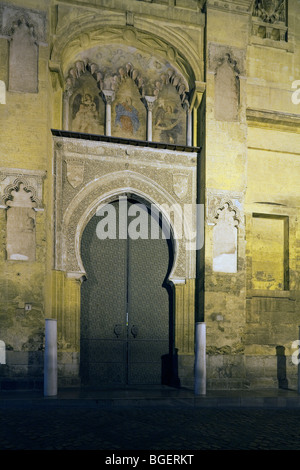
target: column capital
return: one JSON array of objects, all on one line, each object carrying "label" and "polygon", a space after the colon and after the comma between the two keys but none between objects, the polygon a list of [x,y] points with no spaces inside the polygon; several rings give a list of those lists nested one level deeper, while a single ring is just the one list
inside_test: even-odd
[{"label": "column capital", "polygon": [[102,90],[102,92],[105,98],[106,103],[108,104],[112,104],[113,100],[114,102],[115,96],[115,92],[112,90]]},{"label": "column capital", "polygon": [[153,110],[153,107],[155,102],[157,98],[156,96],[151,96],[147,95],[143,98],[145,98],[147,105],[148,110],[151,111]]},{"label": "column capital", "polygon": [[202,100],[203,95],[205,91],[206,85],[204,82],[199,82],[198,80],[195,84],[196,86],[190,101],[190,108],[198,108]]}]

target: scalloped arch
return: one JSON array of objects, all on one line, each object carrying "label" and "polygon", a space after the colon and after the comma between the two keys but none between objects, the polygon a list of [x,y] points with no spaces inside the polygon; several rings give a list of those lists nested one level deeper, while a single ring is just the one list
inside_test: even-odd
[{"label": "scalloped arch", "polygon": [[[63,246],[62,252],[56,256],[56,268],[64,270],[68,272],[75,272],[84,273],[80,255],[80,240],[85,226],[100,205],[109,201],[113,198],[130,193],[154,205],[160,210],[170,225],[174,238],[174,263],[170,278],[189,278],[193,268],[193,252],[187,248],[188,240],[191,239],[191,228],[188,223],[184,219],[184,232],[182,238],[177,232],[164,205],[170,208],[179,209],[173,196],[151,179],[129,170],[123,170],[121,171],[107,174],[92,181],[79,192],[66,209],[63,219],[62,230],[59,235],[63,239],[56,244]],[[61,256],[64,251],[65,255]]]},{"label": "scalloped arch", "polygon": [[35,189],[31,186],[29,184],[26,178],[20,176],[15,179],[13,183],[9,184],[4,190],[3,199],[5,204],[8,205],[8,201],[10,201],[13,199],[12,192],[14,191],[18,191],[20,190],[20,186],[23,185],[24,192],[31,193],[31,198],[30,196],[31,201],[39,206],[41,205],[41,201],[37,197]]},{"label": "scalloped arch", "polygon": [[237,225],[241,224],[240,223],[240,212],[238,208],[233,204],[231,200],[227,198],[223,198],[218,207],[215,213],[214,218],[216,220],[218,220],[220,212],[224,210],[226,207],[227,205],[229,211],[234,213],[233,219],[237,222]]},{"label": "scalloped arch", "polygon": [[[65,90],[70,96],[79,85],[79,78],[86,73],[89,73],[95,80],[100,91],[109,90],[117,92],[120,85],[124,77],[128,77],[131,78],[137,87],[141,97],[145,97],[144,80],[143,74],[137,68],[133,67],[131,63],[127,63],[123,66],[118,68],[114,74],[109,77],[105,77],[105,74],[97,64],[91,61],[77,60],[69,70],[65,82]],[[171,66],[166,72],[162,72],[159,77],[152,86],[151,94],[158,97],[165,85],[170,84],[175,88],[179,96],[183,106],[188,105],[188,96],[189,92],[187,84],[181,75],[176,72]]]}]

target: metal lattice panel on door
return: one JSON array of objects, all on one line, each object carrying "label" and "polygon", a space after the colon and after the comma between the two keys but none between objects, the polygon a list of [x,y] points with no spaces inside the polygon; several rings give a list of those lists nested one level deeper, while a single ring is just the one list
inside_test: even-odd
[{"label": "metal lattice panel on door", "polygon": [[[82,286],[81,341],[81,376],[84,384],[92,386],[136,384],[161,384],[164,365],[170,350],[170,310],[169,293],[166,288],[165,282],[170,262],[170,251],[168,241],[162,238],[160,229],[160,240],[144,239],[118,239],[99,239],[95,231],[100,217],[94,216],[87,225],[82,238],[82,257],[87,274],[87,279]],[[116,211],[118,227],[119,213],[118,201],[112,204]],[[149,229],[151,222],[151,214],[147,212]],[[128,202],[127,210],[135,202]],[[160,223],[152,220],[152,224]],[[128,216],[128,225],[131,220]]]}]

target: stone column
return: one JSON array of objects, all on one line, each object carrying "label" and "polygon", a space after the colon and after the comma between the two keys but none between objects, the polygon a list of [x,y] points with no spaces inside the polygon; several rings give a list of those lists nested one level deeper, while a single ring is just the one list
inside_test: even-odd
[{"label": "stone column", "polygon": [[175,346],[181,354],[194,355],[194,329],[195,307],[195,279],[185,279],[183,280],[172,280],[175,288],[175,309],[176,313],[175,324]]},{"label": "stone column", "polygon": [[106,109],[106,118],[105,135],[110,136],[111,136],[111,105],[114,99],[115,95],[114,96],[114,91],[110,90],[103,90],[103,93],[105,97]]},{"label": "stone column", "polygon": [[199,127],[201,124],[198,120],[198,110],[200,106],[202,100],[206,85],[202,82],[196,82],[196,88],[191,98],[190,104],[189,105],[189,109],[191,113],[191,129],[193,129],[193,133],[191,130],[192,143],[193,147],[199,145],[198,138],[200,131]]},{"label": "stone column", "polygon": [[45,342],[44,365],[44,396],[57,396],[57,321],[54,319],[46,319],[45,334]]},{"label": "stone column", "polygon": [[195,382],[194,389],[195,395],[206,395],[206,326],[204,322],[197,322],[195,326]]},{"label": "stone column", "polygon": [[76,383],[80,386],[80,377],[79,373],[80,361],[80,325],[81,291],[82,274],[72,274],[59,271],[52,271],[52,316],[57,319],[57,339],[60,362],[63,368],[64,380],[71,380],[72,386]]},{"label": "stone column", "polygon": [[72,130],[70,129],[69,128],[69,99],[70,97],[68,92],[66,90],[63,94],[63,129],[66,130]]},{"label": "stone column", "polygon": [[152,141],[152,113],[154,105],[156,98],[155,96],[145,96],[145,98],[147,105],[147,141]]},{"label": "stone column", "polygon": [[187,114],[187,146],[192,146],[192,112],[190,107],[189,106],[186,110]]},{"label": "stone column", "polygon": [[52,271],[52,294],[53,298],[52,313],[53,317],[57,318],[58,324],[58,340],[60,344],[68,345],[68,351],[79,352],[80,344],[80,309],[81,287],[81,282],[80,275],[76,276],[72,276],[61,271]]},{"label": "stone column", "polygon": [[175,319],[174,317],[175,329],[174,348],[178,363],[178,374],[181,384],[185,386],[190,386],[194,383],[195,341],[195,279],[172,279],[174,291]]}]

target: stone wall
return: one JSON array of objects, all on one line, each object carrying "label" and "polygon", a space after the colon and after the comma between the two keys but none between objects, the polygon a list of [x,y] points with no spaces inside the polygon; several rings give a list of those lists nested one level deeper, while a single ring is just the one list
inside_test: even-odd
[{"label": "stone wall", "polygon": [[[51,129],[101,133],[121,137],[114,125],[119,122],[116,106],[126,89],[139,112],[140,132],[130,137],[174,145],[202,147],[198,164],[198,189],[193,188],[193,199],[205,205],[205,245],[197,255],[197,272],[176,287],[180,314],[176,332],[182,383],[193,385],[194,320],[205,320],[207,328],[207,388],[296,388],[297,367],[292,361],[292,342],[298,339],[299,283],[299,247],[300,105],[294,95],[300,76],[300,9],[298,0],[277,1],[266,10],[262,1],[164,0],[143,1],[133,0],[102,0],[66,3],[8,0],[0,4],[0,80],[2,84],[0,100],[0,287],[0,339],[6,346],[6,364],[0,364],[0,387],[42,387],[45,318],[55,317],[60,321],[59,382],[61,386],[79,384],[79,354],[80,280],[65,273],[72,271],[56,263],[58,249],[62,260],[67,257],[63,245],[57,244],[55,210],[57,199],[53,167],[56,148]],[[186,170],[175,150],[161,151],[159,146],[118,155],[128,173],[134,164],[146,179],[152,161],[151,178],[161,183],[162,165],[169,165],[167,187],[173,186],[173,172],[182,176]],[[70,180],[60,197],[61,207],[66,209],[76,191],[82,168],[75,165],[79,154],[75,146],[64,165],[71,164]],[[158,97],[162,114],[164,104],[173,103],[173,116],[180,117],[180,132],[163,133],[158,124]],[[26,252],[10,254],[10,239],[16,252],[15,227],[21,241],[25,226],[17,222],[34,211],[34,231],[27,233]],[[74,121],[81,106],[91,116],[96,111],[99,127],[82,127],[81,117]],[[92,156],[99,159],[99,175],[110,164],[110,172],[120,171],[114,162],[106,163],[96,150]],[[174,198],[185,193],[186,179],[180,178]],[[84,91],[98,99],[84,101]],[[89,152],[93,145],[88,145],[80,153]],[[19,254],[29,259],[13,259]],[[70,224],[72,235],[78,229]],[[172,171],[172,156],[176,171]]]}]

